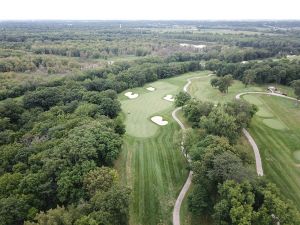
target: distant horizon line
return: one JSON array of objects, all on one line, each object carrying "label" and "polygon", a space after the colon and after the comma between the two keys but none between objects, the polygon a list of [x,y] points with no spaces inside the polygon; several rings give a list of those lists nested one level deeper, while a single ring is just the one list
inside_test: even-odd
[{"label": "distant horizon line", "polygon": [[289,21],[293,22],[294,21],[299,21],[300,23],[300,18],[298,19],[1,19],[0,17],[0,22],[26,22],[47,21],[65,21],[86,22],[94,22],[115,21],[184,21],[199,22],[203,21],[216,22],[220,22],[220,21],[224,22],[228,22],[232,21],[237,22],[247,22],[274,21],[278,22],[279,21]]}]

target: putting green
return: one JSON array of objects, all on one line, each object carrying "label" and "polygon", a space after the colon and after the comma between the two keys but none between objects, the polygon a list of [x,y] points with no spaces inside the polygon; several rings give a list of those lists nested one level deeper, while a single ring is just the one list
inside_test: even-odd
[{"label": "putting green", "polygon": [[175,96],[183,87],[186,83],[188,78],[208,75],[210,71],[202,71],[200,72],[192,73],[188,73],[184,75],[154,82],[146,85],[146,88],[150,86],[155,88],[155,91],[151,92],[147,91],[145,87],[135,88],[128,91],[140,94],[138,95],[140,96],[134,99],[128,99],[122,92],[119,96],[121,103],[122,110],[125,117],[126,134],[135,137],[142,138],[146,138],[154,136],[161,127],[151,121],[151,116],[160,116],[166,112],[171,111],[174,106],[174,103],[163,99],[166,95],[171,95]]},{"label": "putting green", "polygon": [[272,117],[274,116],[272,112],[269,111],[269,110],[262,106],[260,106],[258,112],[256,114],[257,116],[262,117],[269,118],[267,117]]},{"label": "putting green", "polygon": [[286,125],[282,122],[277,119],[264,119],[263,122],[264,124],[273,129],[282,130],[283,130],[287,129]]},{"label": "putting green", "polygon": [[294,151],[293,154],[294,157],[296,161],[300,162],[300,150],[296,150],[298,151]]},{"label": "putting green", "polygon": [[254,104],[258,106],[262,106],[263,104],[263,103],[259,98],[258,96],[252,95],[247,95],[249,94],[243,96],[244,101],[245,100],[252,104]]},{"label": "putting green", "polygon": [[[154,135],[160,127],[154,123],[149,119],[154,115],[161,115],[165,110],[169,109],[173,106],[173,102],[166,101],[162,98],[168,94],[176,94],[178,87],[174,85],[167,82],[162,81],[158,81],[151,84],[152,87],[156,88],[156,91],[152,92],[142,93],[138,98],[130,100],[125,100],[121,101],[122,108],[124,113],[126,117],[125,125],[127,134],[136,137],[150,137]],[[134,91],[140,92],[142,88],[138,88]]]}]

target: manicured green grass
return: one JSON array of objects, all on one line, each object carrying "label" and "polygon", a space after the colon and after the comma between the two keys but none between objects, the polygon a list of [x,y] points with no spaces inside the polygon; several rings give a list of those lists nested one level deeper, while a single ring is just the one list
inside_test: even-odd
[{"label": "manicured green grass", "polygon": [[[264,95],[252,94],[241,96],[246,100],[260,107],[258,112],[254,117],[250,129],[251,134],[257,143],[262,157],[265,176],[278,185],[283,194],[294,202],[300,210],[300,157],[300,107],[297,108],[294,101],[278,97]],[[242,92],[251,91],[265,91],[267,86],[276,86],[272,84],[245,88],[241,82],[235,81],[232,87],[229,87],[229,95],[222,95],[218,90],[211,87],[209,83],[211,78],[206,78],[195,80],[190,87],[191,94],[204,101],[225,102],[234,99],[235,95]],[[291,87],[276,85],[279,90],[286,93],[290,96],[294,95]]]},{"label": "manicured green grass", "polygon": [[[260,109],[253,119],[250,129],[250,131],[258,145],[262,157],[265,176],[278,185],[281,191],[285,196],[293,201],[300,210],[300,119],[300,107],[297,108],[294,101],[272,96],[252,94],[250,95],[244,95],[243,98],[253,104],[256,104]],[[212,101],[216,103],[229,101],[235,98],[238,93],[250,91],[265,91],[267,86],[276,86],[271,84],[270,85],[252,86],[245,88],[241,82],[235,81],[232,87],[229,88],[229,93],[226,95],[221,94],[218,90],[211,87],[209,82],[212,77],[208,77],[193,81],[189,89],[192,96],[204,101]],[[187,208],[187,197],[183,203],[181,211],[181,220],[182,224],[187,224],[191,225],[198,224],[206,224],[200,222],[199,218],[194,218]],[[242,137],[238,145],[243,147],[247,153],[251,151],[253,157],[252,150],[247,141]],[[278,90],[286,93],[290,96],[294,96],[293,90],[289,87],[277,85]]]},{"label": "manicured green grass", "polygon": [[257,98],[263,103],[263,107],[266,107],[273,116],[266,124],[266,119],[258,115],[255,116],[250,127],[250,132],[253,136],[259,147],[263,162],[263,166],[264,172],[267,177],[278,185],[283,195],[292,200],[300,210],[300,168],[295,165],[300,163],[300,158],[297,157],[300,149],[300,108],[295,106],[295,101],[272,96],[256,95]]},{"label": "manicured green grass", "polygon": [[261,87],[252,86],[248,86],[246,89],[244,86],[240,81],[234,81],[234,83],[229,89],[229,93],[227,94],[222,94],[218,89],[214,88],[211,87],[210,82],[210,80],[214,77],[209,77],[201,79],[193,80],[192,84],[190,85],[189,92],[192,96],[203,101],[210,101],[216,103],[221,102],[221,103],[230,101],[234,99],[237,94],[241,92],[254,91],[262,91]]},{"label": "manicured green grass", "polygon": [[[174,104],[162,99],[167,94],[176,94],[183,88],[188,78],[198,76],[210,74],[208,71],[200,72],[190,73],[180,76],[155,82],[144,87],[126,91],[132,91],[139,94],[138,98],[130,100],[125,97],[123,92],[119,96],[121,102],[127,133],[126,133],[122,152],[120,157],[115,166],[119,172],[122,183],[126,184],[132,188],[132,196],[130,208],[130,224],[141,224],[145,225],[162,224],[171,224],[172,212],[176,199],[188,175],[187,163],[180,150],[176,144],[179,130],[179,125],[171,118],[171,113],[174,108]],[[154,115],[159,115],[169,122],[167,126],[159,126],[151,122],[150,119]],[[144,89],[150,86],[156,87],[156,91],[152,92]]]},{"label": "manicured green grass", "polygon": [[130,224],[156,224],[160,223],[169,224],[171,220],[171,213],[178,193],[186,179],[188,171],[186,169],[186,162],[179,149],[175,145],[178,128],[177,124],[169,117],[170,123],[166,126],[162,127],[155,137],[145,139],[128,136],[125,139],[124,149],[122,155],[125,164],[126,170],[120,173],[126,183],[132,188],[133,193],[130,211],[131,213]]},{"label": "manicured green grass", "polygon": [[175,95],[178,91],[178,86],[169,83],[164,81],[159,81],[150,85],[156,88],[156,90],[152,92],[149,91],[144,88],[137,88],[129,91],[140,94],[136,99],[128,99],[121,102],[123,111],[126,115],[126,120],[125,122],[127,133],[132,136],[139,137],[150,137],[154,135],[160,127],[153,123],[150,119],[152,116],[159,115],[164,110],[172,108],[173,103],[165,100],[163,98],[165,95],[170,94]]},{"label": "manicured green grass", "polygon": [[[210,84],[210,80],[214,77],[205,77],[207,78],[197,79],[193,80],[193,81],[189,88],[189,93],[194,97],[201,100],[214,102],[216,103],[221,102],[221,103],[230,101],[234,99],[236,95],[242,92],[257,91],[266,91],[268,86],[275,86],[279,89],[278,90],[282,92],[287,93],[288,96],[294,97],[294,94],[292,88],[286,86],[280,85],[271,84],[259,85],[251,85],[247,87],[239,81],[235,80],[233,84],[229,89],[229,93],[225,94],[223,94],[216,88],[212,88]],[[256,98],[250,95],[245,98],[249,98],[250,103],[256,104],[258,102],[251,102],[252,98]],[[254,100],[252,101],[258,101],[256,100],[258,99]]]}]

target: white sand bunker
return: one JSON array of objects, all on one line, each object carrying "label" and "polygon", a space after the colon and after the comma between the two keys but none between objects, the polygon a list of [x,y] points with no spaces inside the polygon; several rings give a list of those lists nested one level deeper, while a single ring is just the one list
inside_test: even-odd
[{"label": "white sand bunker", "polygon": [[174,102],[175,99],[174,99],[172,95],[168,95],[166,96],[162,99],[169,101]]},{"label": "white sand bunker", "polygon": [[153,122],[161,126],[167,125],[168,123],[168,121],[164,121],[162,117],[160,116],[155,116],[151,118],[152,122]]},{"label": "white sand bunker", "polygon": [[138,97],[138,96],[137,92],[136,94],[133,94],[133,92],[126,92],[124,95],[128,97],[130,99],[134,99]]},{"label": "white sand bunker", "polygon": [[147,87],[146,89],[149,91],[155,91],[155,88],[153,87]]}]

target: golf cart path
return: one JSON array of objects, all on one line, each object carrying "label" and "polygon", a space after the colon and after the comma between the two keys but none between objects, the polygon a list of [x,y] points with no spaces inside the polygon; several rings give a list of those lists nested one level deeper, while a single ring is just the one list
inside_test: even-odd
[{"label": "golf cart path", "polygon": [[[192,176],[193,172],[191,170],[187,179],[175,203],[175,205],[173,211],[173,225],[180,225],[180,210],[182,202],[187,192],[188,191],[192,181]],[[243,133],[251,145],[254,152],[256,164],[256,169],[258,176],[263,176],[263,172],[262,163],[259,150],[256,143],[250,134],[246,129],[242,129]],[[243,95],[250,94],[263,94],[281,97],[293,100],[298,100],[296,98],[290,97],[275,93],[257,92],[244,92],[236,95],[236,99],[241,99],[239,98]],[[178,107],[172,112],[172,116],[174,120],[178,123],[182,130],[186,129],[184,125],[177,116],[176,114],[180,109],[181,111],[182,107]],[[188,88],[192,82],[192,80],[211,76],[214,74],[209,74],[208,76],[204,76],[191,78],[187,79],[187,83],[183,88],[183,92],[188,92]],[[181,149],[183,154],[184,154],[183,140],[181,143]],[[189,162],[190,158],[187,154],[187,158]]]},{"label": "golf cart path", "polygon": [[[263,172],[262,163],[260,153],[256,143],[248,131],[244,128],[242,130],[245,136],[252,147],[254,152],[256,164],[256,169],[258,176],[262,176],[264,175]],[[282,97],[287,99],[296,100],[297,102],[297,99],[292,97],[290,97],[275,93],[259,92],[244,92],[236,95],[236,99],[241,99],[239,98],[243,95],[250,94],[263,94],[273,96]]]},{"label": "golf cart path", "polygon": [[[192,181],[192,171],[190,171],[187,179],[183,187],[180,192],[179,196],[177,197],[173,211],[173,225],[180,225],[180,213],[181,205],[183,201],[185,196],[188,191]],[[182,107],[178,107],[172,112],[172,116],[174,120],[178,123],[182,130],[184,130],[186,129],[184,125],[179,119],[176,114]],[[183,155],[184,153],[183,140],[181,143],[181,148]],[[189,156],[186,157],[189,159]]]},{"label": "golf cart path", "polygon": [[[180,213],[181,205],[183,201],[185,196],[189,189],[192,182],[192,176],[193,172],[191,171],[190,171],[187,179],[183,187],[180,192],[179,196],[177,197],[173,211],[173,225],[180,225]],[[181,111],[182,107],[179,107],[174,110],[173,109],[172,115],[173,119],[178,123],[182,130],[185,130],[186,128],[184,125],[177,116],[176,114],[180,109]],[[193,79],[198,79],[208,77],[214,75],[212,74],[206,75],[208,76],[195,77],[187,79],[187,84],[183,87],[183,91],[186,92],[188,92],[188,88],[190,85]],[[184,155],[184,153],[183,140],[182,139],[181,146],[181,150]],[[186,158],[190,161],[190,158],[187,154]]]}]

